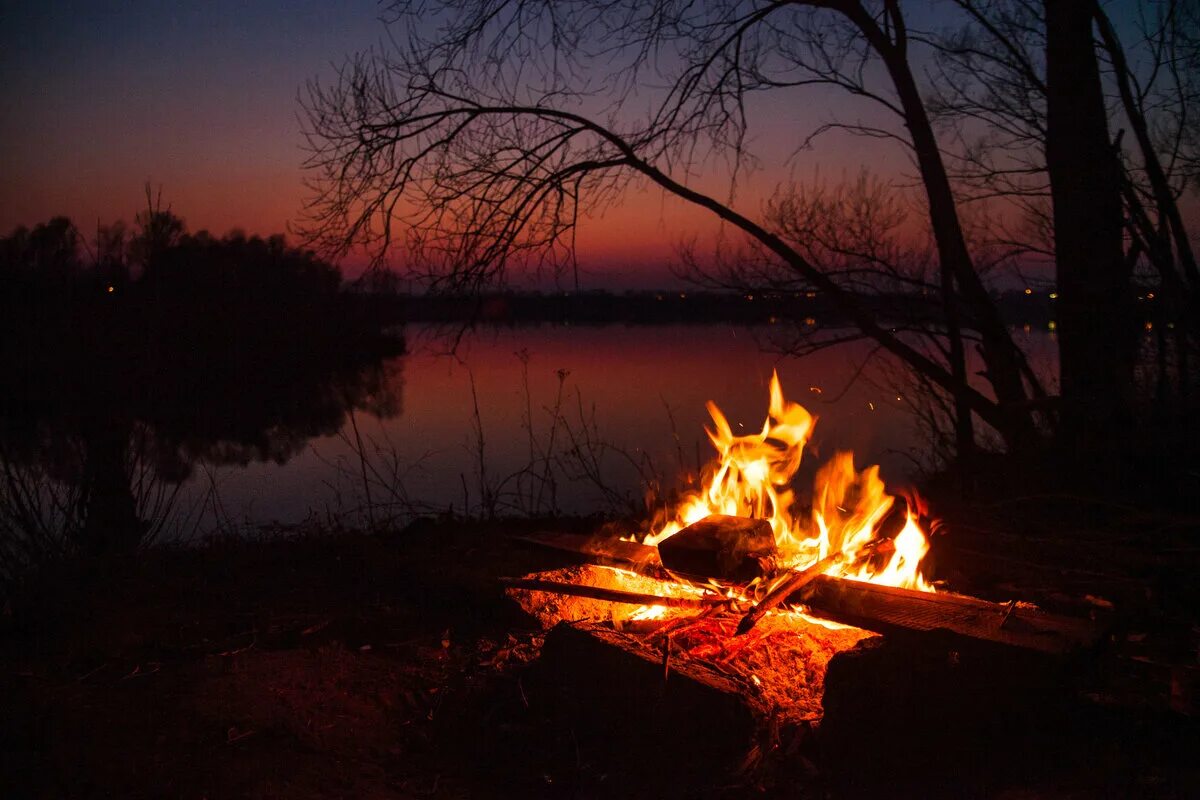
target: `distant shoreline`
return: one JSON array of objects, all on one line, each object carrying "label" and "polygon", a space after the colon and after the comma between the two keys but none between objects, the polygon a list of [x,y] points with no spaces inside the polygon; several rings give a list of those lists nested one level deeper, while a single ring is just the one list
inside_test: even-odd
[{"label": "distant shoreline", "polygon": [[[380,318],[401,322],[500,324],[545,323],[600,324],[689,324],[726,323],[756,325],[787,324],[846,327],[854,323],[826,297],[814,292],[723,293],[677,290],[610,292],[606,291],[493,293],[477,296],[360,294]],[[1009,291],[994,297],[1004,319],[1012,326],[1028,326],[1052,332],[1055,327],[1055,299],[1046,292]],[[941,316],[938,298],[907,295],[879,295],[862,301],[883,323],[912,325],[933,323]],[[1139,322],[1167,322],[1164,309],[1143,294],[1138,302]]]}]

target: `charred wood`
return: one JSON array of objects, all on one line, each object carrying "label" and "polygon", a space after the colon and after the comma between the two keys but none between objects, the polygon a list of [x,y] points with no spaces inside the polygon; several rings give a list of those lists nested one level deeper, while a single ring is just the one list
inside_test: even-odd
[{"label": "charred wood", "polygon": [[513,537],[519,541],[586,557],[589,562],[603,565],[616,566],[653,577],[666,577],[660,557],[658,548],[636,542],[612,538],[584,537],[567,533],[552,532],[551,531]]},{"label": "charred wood", "polygon": [[725,598],[715,596],[705,597],[686,596],[688,597],[664,596],[565,582],[528,578],[500,578],[500,583],[508,588],[536,591],[602,600],[610,602],[637,605],[656,605],[675,608],[703,609],[726,604]]},{"label": "charred wood", "polygon": [[765,574],[764,566],[769,565],[776,552],[774,534],[767,520],[713,514],[685,528],[661,542],[658,547],[660,558],[667,571],[690,580],[710,578],[743,583]]},{"label": "charred wood", "polygon": [[698,781],[697,786],[732,773],[753,745],[761,714],[754,695],[746,686],[704,661],[690,658],[682,653],[648,646],[639,638],[596,623],[562,622],[547,634],[540,658],[524,681],[529,700],[554,718],[568,721],[578,737],[582,758],[619,759],[626,768],[639,753],[645,758],[644,769],[662,779],[672,766],[664,754],[675,754],[687,768],[672,780]]},{"label": "charred wood", "polygon": [[1058,735],[1078,712],[1075,682],[1079,674],[1062,659],[1031,658],[1028,650],[986,651],[960,649],[961,639],[936,635],[917,638],[892,636],[867,639],[833,657],[827,667],[819,745],[835,794],[848,796],[927,797],[993,796],[1014,766],[1050,758]]},{"label": "charred wood", "polygon": [[[787,602],[798,602],[804,598],[803,590],[807,587],[829,568],[843,559],[843,552],[837,552],[819,560],[803,570],[794,573],[773,589],[749,612],[741,620],[737,629],[737,635],[745,635],[771,610]],[[863,549],[864,554],[882,551],[886,540],[872,543]]]},{"label": "charred wood", "polygon": [[798,596],[792,595],[791,602],[806,602],[814,615],[885,634],[893,634],[904,637],[937,636],[948,637],[964,648],[1002,648],[1022,650],[1053,656],[1063,656],[1095,649],[1102,640],[1105,627],[1096,621],[1045,613],[1035,608],[991,602],[961,595],[922,592],[823,576],[816,577]]}]

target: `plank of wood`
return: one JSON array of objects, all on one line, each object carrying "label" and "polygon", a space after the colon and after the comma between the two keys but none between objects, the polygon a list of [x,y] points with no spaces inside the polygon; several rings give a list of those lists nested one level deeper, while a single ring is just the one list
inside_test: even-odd
[{"label": "plank of wood", "polygon": [[947,634],[969,644],[994,645],[1058,656],[1089,650],[1097,646],[1104,635],[1104,626],[1096,621],[1050,614],[1038,610],[945,593],[928,593],[830,577],[822,575],[790,600],[808,605],[814,615],[884,634]]},{"label": "plank of wood", "polygon": [[657,547],[636,542],[605,538],[588,537],[558,532],[539,532],[527,535],[513,536],[514,539],[552,549],[584,556],[591,562],[625,567],[637,572],[657,577],[665,575]]},{"label": "plank of wood", "polygon": [[725,606],[728,602],[726,598],[715,595],[703,597],[687,596],[682,597],[657,595],[558,581],[530,578],[520,578],[500,577],[499,582],[503,585],[510,588],[553,593],[584,597],[618,603],[638,605],[654,605],[677,608],[705,609],[714,606]]},{"label": "plank of wood", "polygon": [[[743,635],[749,632],[759,620],[774,608],[790,600],[793,595],[800,597],[804,589],[831,566],[841,561],[844,556],[843,552],[839,551],[817,561],[801,571],[795,572],[782,583],[772,590],[752,609],[741,620],[737,629],[737,635]],[[891,539],[878,539],[859,549],[859,555],[864,556],[883,551],[884,546],[894,549]]]}]

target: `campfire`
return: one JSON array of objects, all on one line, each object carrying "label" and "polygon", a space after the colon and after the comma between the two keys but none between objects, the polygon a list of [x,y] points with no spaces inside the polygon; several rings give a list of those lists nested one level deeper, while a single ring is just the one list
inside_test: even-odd
[{"label": "campfire", "polygon": [[829,708],[826,676],[836,656],[859,651],[892,635],[909,642],[924,640],[955,664],[962,654],[1008,652],[1032,653],[1053,658],[1095,645],[1100,633],[1091,621],[1052,616],[1021,602],[995,603],[938,589],[922,570],[933,524],[919,499],[888,492],[876,466],[857,470],[851,453],[838,453],[817,471],[809,505],[803,505],[792,487],[817,419],[801,406],[786,399],[777,375],[771,377],[768,415],[759,432],[737,436],[720,408],[709,402],[712,426],[706,431],[717,454],[703,472],[699,488],[653,520],[646,531],[621,538],[579,538],[550,534],[531,537],[536,543],[579,553],[585,564],[505,580],[509,593],[549,631],[542,657],[560,662],[555,671],[576,674],[595,670],[600,663],[632,680],[666,686],[682,684],[717,698],[735,697],[749,719],[802,726],[818,722]]},{"label": "campfire", "polygon": [[[892,586],[934,591],[920,573],[920,563],[929,549],[928,539],[905,504],[888,493],[876,466],[857,472],[851,453],[840,452],[816,474],[811,515],[800,514],[791,487],[816,420],[804,407],[785,399],[777,374],[771,376],[769,413],[759,433],[737,437],[716,403],[707,404],[714,426],[706,431],[718,455],[706,470],[702,489],[686,498],[668,519],[660,521],[644,542],[670,552],[686,547],[677,535],[708,518],[707,536],[690,529],[681,539],[716,537],[715,545],[756,551],[770,559],[764,577],[786,582],[789,574],[823,565],[821,573]],[[739,526],[719,517],[761,520],[769,526],[770,537],[753,535],[761,526]],[[904,522],[898,531],[886,528],[889,515]],[[878,557],[886,553],[891,556],[881,565]]]}]

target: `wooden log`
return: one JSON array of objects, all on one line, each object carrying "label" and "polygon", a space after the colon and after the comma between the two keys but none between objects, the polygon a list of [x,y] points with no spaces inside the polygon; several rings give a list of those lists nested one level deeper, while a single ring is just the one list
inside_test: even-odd
[{"label": "wooden log", "polygon": [[664,596],[565,582],[531,578],[513,578],[503,577],[498,579],[501,584],[508,588],[520,589],[583,597],[623,604],[659,606],[680,608],[703,609],[716,605],[726,605],[727,599],[715,595],[704,597],[688,596],[682,597]]},{"label": "wooden log", "polygon": [[613,596],[629,599],[630,594],[645,595],[648,599],[672,593],[670,587],[658,579],[608,567],[584,563],[547,572],[540,572],[522,576],[521,580],[548,582],[555,591],[563,584],[582,587],[582,591],[568,594],[540,589],[531,589],[510,585],[505,588],[505,593],[547,630],[563,620],[622,621],[636,609],[632,606],[597,597],[591,589],[603,590],[604,594],[618,592]]},{"label": "wooden log", "polygon": [[990,650],[960,648],[961,640],[888,636],[871,638],[833,656],[827,667],[819,732],[823,766],[836,796],[921,797],[990,797],[998,781],[1025,765],[1046,759],[1058,744],[1055,733],[1077,708],[1071,704],[1080,672],[1067,661],[1013,648]]},{"label": "wooden log", "polygon": [[578,743],[579,758],[613,765],[605,771],[636,772],[639,795],[656,782],[655,790],[676,793],[698,792],[719,780],[728,780],[757,740],[763,711],[754,692],[712,665],[660,647],[649,647],[641,638],[616,631],[602,624],[561,622],[547,634],[539,659],[521,680],[533,709],[553,720],[562,720]]},{"label": "wooden log", "polygon": [[692,580],[710,578],[742,583],[764,574],[764,565],[772,559],[776,551],[773,531],[766,520],[746,518],[714,514],[692,524],[660,543],[658,549],[663,566],[673,574]]},{"label": "wooden log", "polygon": [[1009,648],[1058,657],[1096,648],[1103,638],[1104,626],[1096,621],[1049,614],[1036,609],[987,601],[965,596],[945,593],[926,593],[821,575],[788,601],[806,603],[814,615],[881,633],[912,637],[926,635],[956,641],[962,647]]},{"label": "wooden log", "polygon": [[652,577],[666,577],[660,558],[658,548],[636,542],[610,538],[588,537],[565,533],[551,532],[541,532],[532,534],[512,537],[517,540],[560,551],[587,557],[588,562],[604,565],[618,566]]},{"label": "wooden log", "polygon": [[[804,596],[800,593],[827,569],[843,559],[844,553],[839,551],[819,560],[803,570],[794,573],[772,590],[741,619],[735,635],[745,635],[771,610],[789,601],[794,596],[798,598]],[[882,550],[884,544],[890,544],[890,540],[877,540],[860,549],[862,555],[869,555]]]},{"label": "wooden log", "polygon": [[840,560],[842,554],[838,552],[820,560],[801,571],[794,573],[768,594],[740,619],[735,635],[744,635],[750,631],[759,620],[771,610],[785,602],[791,596],[798,593],[836,562]]}]

